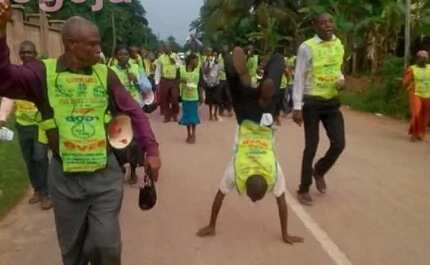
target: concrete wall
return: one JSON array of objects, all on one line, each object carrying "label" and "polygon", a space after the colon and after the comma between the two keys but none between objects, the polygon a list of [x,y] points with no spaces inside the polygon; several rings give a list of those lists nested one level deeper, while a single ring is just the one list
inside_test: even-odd
[{"label": "concrete wall", "polygon": [[8,24],[8,39],[7,39],[10,50],[10,58],[13,63],[19,63],[18,50],[19,52],[19,45],[22,41],[27,40],[34,42],[40,55],[45,55],[49,57],[57,57],[63,53],[63,46],[61,40],[61,22],[57,21],[50,26],[50,22],[46,16],[42,14],[24,14],[22,5],[13,5],[12,21]]}]

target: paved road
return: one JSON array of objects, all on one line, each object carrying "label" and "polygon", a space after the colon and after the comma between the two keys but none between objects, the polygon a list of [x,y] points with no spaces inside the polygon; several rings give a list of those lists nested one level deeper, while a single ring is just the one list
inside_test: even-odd
[{"label": "paved road", "polygon": [[[193,146],[185,144],[185,129],[175,124],[162,124],[157,114],[152,117],[153,125],[160,141],[164,165],[160,182],[158,186],[160,199],[156,208],[149,212],[142,212],[137,207],[137,189],[127,186],[121,215],[124,247],[123,258],[125,265],[265,265],[279,264],[300,265],[410,265],[430,265],[430,201],[429,197],[430,177],[430,143],[410,144],[406,138],[407,123],[346,110],[347,138],[347,149],[337,165],[328,176],[329,193],[323,197],[312,191],[317,203],[312,207],[303,208],[290,198],[290,232],[305,237],[305,244],[288,246],[281,241],[275,201],[270,195],[257,205],[232,193],[227,199],[221,212],[216,237],[202,239],[195,236],[197,229],[208,222],[210,206],[225,166],[230,157],[235,123],[232,118],[217,123],[205,121],[198,129],[198,143]],[[0,265],[53,265],[60,264],[59,252],[56,241],[52,212],[43,212],[23,202],[0,223]],[[295,127],[289,119],[278,133],[278,152],[281,163],[286,174],[289,193],[294,195],[298,182],[303,144],[302,129]],[[328,145],[325,138],[321,144],[321,154]]]}]

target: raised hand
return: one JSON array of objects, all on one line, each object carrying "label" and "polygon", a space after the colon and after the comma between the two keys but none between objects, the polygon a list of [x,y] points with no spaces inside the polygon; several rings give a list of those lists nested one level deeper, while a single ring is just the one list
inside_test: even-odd
[{"label": "raised hand", "polygon": [[0,0],[0,32],[4,32],[3,33],[6,31],[7,23],[10,20],[11,16],[11,7],[10,0]]}]

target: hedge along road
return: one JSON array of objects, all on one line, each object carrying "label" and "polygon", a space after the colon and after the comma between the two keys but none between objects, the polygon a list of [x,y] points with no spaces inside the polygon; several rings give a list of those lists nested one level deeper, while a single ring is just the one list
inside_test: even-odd
[{"label": "hedge along road", "polygon": [[[302,131],[289,120],[281,127],[277,135],[278,156],[287,178],[289,211],[289,229],[291,233],[305,237],[305,243],[292,246],[284,244],[281,239],[275,200],[269,196],[256,205],[234,193],[228,196],[220,213],[216,237],[202,239],[195,236],[196,231],[208,222],[212,200],[226,165],[230,157],[236,123],[233,118],[225,118],[223,122],[207,122],[207,112],[202,113],[204,122],[197,130],[197,145],[185,145],[185,129],[174,123],[162,124],[158,115],[152,115],[153,127],[161,144],[162,156],[164,164],[158,188],[159,200],[156,208],[148,212],[141,212],[137,206],[137,188],[126,187],[122,213],[123,263],[129,265],[243,265],[281,264],[302,265],[379,265],[383,264],[398,265],[410,264],[427,265],[430,258],[430,227],[430,201],[427,196],[430,183],[430,143],[408,143],[407,126],[405,122],[345,110],[347,133],[347,149],[328,177],[328,193],[322,197],[312,188],[315,206],[303,208],[296,202],[294,194],[298,185],[304,136]],[[0,265],[45,265],[60,264],[60,256],[56,238],[52,212],[42,212],[36,207],[27,205],[25,200],[0,223]],[[329,144],[322,134],[319,155],[323,153]]]}]

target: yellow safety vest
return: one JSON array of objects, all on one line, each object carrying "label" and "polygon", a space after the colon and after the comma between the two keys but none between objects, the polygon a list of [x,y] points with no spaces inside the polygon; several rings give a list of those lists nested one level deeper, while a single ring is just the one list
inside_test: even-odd
[{"label": "yellow safety vest", "polygon": [[34,103],[24,100],[16,100],[15,103],[16,109],[15,114],[16,118],[16,122],[20,125],[25,126],[37,125],[40,121],[41,117],[40,113]]},{"label": "yellow safety vest", "polygon": [[131,64],[137,65],[138,67],[139,72],[143,72],[146,74],[148,73],[144,71],[146,70],[145,69],[143,60],[139,54],[137,59],[134,59],[130,57],[129,62]]},{"label": "yellow safety vest", "polygon": [[199,96],[198,85],[200,74],[199,70],[197,67],[191,72],[187,71],[185,66],[183,66],[180,70],[181,86],[180,84],[181,97],[183,101],[197,101],[199,100]]},{"label": "yellow safety vest", "polygon": [[48,140],[45,131],[40,128],[39,124],[42,120],[41,114],[37,108],[34,103],[24,100],[16,100],[15,103],[16,109],[15,113],[16,121],[19,125],[24,126],[38,126],[38,141],[43,144],[47,144]]},{"label": "yellow safety vest", "polygon": [[123,68],[118,65],[111,67],[112,70],[116,73],[122,84],[126,89],[135,101],[139,104],[143,104],[143,98],[139,87],[137,83],[134,83],[130,82],[128,75],[129,73],[133,75],[134,75],[138,80],[140,75],[140,71],[137,64],[129,64],[129,68]]},{"label": "yellow safety vest", "polygon": [[269,191],[273,190],[275,184],[278,176],[277,171],[277,164],[274,149],[274,136],[273,129],[267,127],[263,127],[256,123],[245,119],[240,126],[238,142],[236,146],[234,162],[235,174],[235,183],[239,193],[242,194],[246,191],[246,183],[250,176],[259,175],[266,180]]},{"label": "yellow safety vest", "polygon": [[420,97],[423,98],[430,98],[430,65],[425,65],[427,66],[423,68],[415,65],[411,67],[413,71],[415,87],[415,95]]},{"label": "yellow safety vest", "polygon": [[344,48],[341,42],[338,38],[330,41],[324,41],[320,42],[316,37],[305,42],[310,49],[312,54],[312,60],[313,64],[312,73],[312,85],[310,95],[321,97],[327,99],[331,99],[337,96],[338,92],[336,84],[342,74],[341,70],[344,56]]},{"label": "yellow safety vest", "polygon": [[172,53],[171,56],[164,54],[159,57],[159,61],[162,66],[162,77],[168,79],[176,79],[177,71],[176,63],[172,63],[171,60]]},{"label": "yellow safety vest", "polygon": [[47,88],[49,103],[53,110],[53,118],[46,120],[41,123],[41,127],[46,130],[57,128],[59,139],[59,155],[62,160],[63,168],[64,172],[93,172],[97,170],[105,168],[107,164],[107,151],[108,147],[106,130],[105,125],[109,120],[108,109],[109,99],[107,87],[108,66],[101,64],[93,65],[91,75],[76,74],[69,72],[57,73],[57,59],[49,59],[43,61],[46,68],[47,84]]}]

